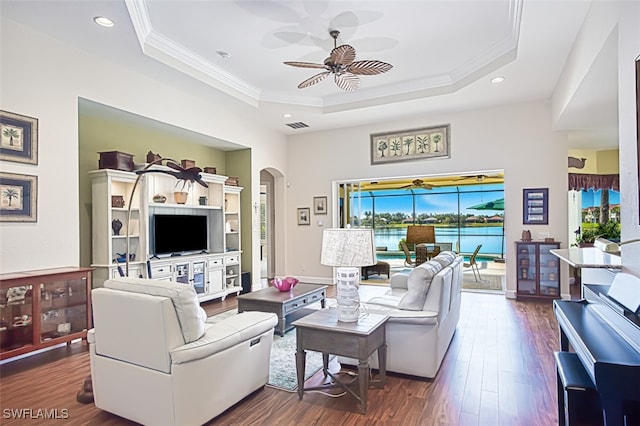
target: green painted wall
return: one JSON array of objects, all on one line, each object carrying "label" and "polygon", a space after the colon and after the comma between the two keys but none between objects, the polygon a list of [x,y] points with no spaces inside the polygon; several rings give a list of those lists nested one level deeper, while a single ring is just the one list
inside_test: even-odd
[{"label": "green painted wall", "polygon": [[241,216],[241,245],[242,249],[241,262],[243,271],[251,271],[252,267],[252,250],[251,239],[252,227],[251,220],[252,216],[251,195],[251,175],[251,149],[242,149],[244,150],[231,151],[227,152],[226,161],[226,176],[239,177],[239,186],[243,187],[241,194],[241,212],[243,212]]},{"label": "green painted wall", "polygon": [[[98,169],[99,151],[118,151],[134,155],[134,163],[144,163],[148,151],[179,161],[183,159],[195,160],[197,167],[216,167],[217,174],[235,176],[239,176],[241,184],[250,182],[250,149],[243,149],[239,151],[223,151],[206,146],[184,137],[146,127],[129,122],[85,113],[80,107],[79,118],[79,186],[80,218],[80,266],[90,266],[92,257],[91,184],[88,172]],[[250,211],[244,200],[251,197],[244,194],[245,190],[242,195],[243,202],[242,207],[243,238],[242,242],[244,253],[250,255]],[[250,270],[251,265],[250,258],[243,265],[243,269]],[[249,226],[245,232],[245,222]],[[233,166],[228,170],[228,163]]]}]

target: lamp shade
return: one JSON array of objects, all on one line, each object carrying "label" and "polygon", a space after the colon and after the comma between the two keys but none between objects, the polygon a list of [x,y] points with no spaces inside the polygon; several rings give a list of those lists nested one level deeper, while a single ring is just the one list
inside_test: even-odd
[{"label": "lamp shade", "polygon": [[325,229],[323,233],[321,257],[321,264],[326,266],[343,267],[341,266],[354,267],[368,266],[376,264],[376,254],[374,244],[374,237],[373,230],[369,229],[358,229],[334,228],[332,229]]},{"label": "lamp shade", "polygon": [[432,243],[435,243],[435,228],[432,226],[424,225],[422,226],[408,226],[407,231],[406,242],[409,244]]}]

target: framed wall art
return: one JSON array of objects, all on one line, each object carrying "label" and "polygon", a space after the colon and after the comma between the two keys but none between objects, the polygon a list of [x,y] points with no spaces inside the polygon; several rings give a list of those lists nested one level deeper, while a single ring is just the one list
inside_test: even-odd
[{"label": "framed wall art", "polygon": [[0,110],[0,160],[22,163],[34,164],[38,164],[38,119],[6,111]]},{"label": "framed wall art", "polygon": [[420,160],[435,158],[450,158],[450,124],[440,126],[373,134],[370,135],[371,152],[371,164],[381,164],[394,162]]},{"label": "framed wall art", "polygon": [[327,197],[325,196],[320,196],[318,197],[314,197],[313,201],[314,209],[314,214],[318,214],[319,215],[323,214],[327,214]]},{"label": "framed wall art", "polygon": [[37,222],[37,176],[8,173],[0,172],[0,222]]},{"label": "framed wall art", "polygon": [[309,207],[306,207],[302,208],[298,208],[297,211],[297,217],[298,225],[310,225],[310,209]]},{"label": "framed wall art", "polygon": [[523,189],[523,224],[548,224],[548,188],[537,188],[535,189]]}]

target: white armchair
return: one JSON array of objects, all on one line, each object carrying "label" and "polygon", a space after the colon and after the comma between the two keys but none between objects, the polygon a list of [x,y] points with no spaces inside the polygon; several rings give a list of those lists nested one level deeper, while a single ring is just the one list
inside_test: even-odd
[{"label": "white armchair", "polygon": [[254,391],[264,386],[268,382],[270,352],[277,318],[275,314],[256,312],[246,312],[212,324],[207,323],[205,312],[200,306],[194,289],[189,285],[135,278],[120,278],[106,281],[104,287],[92,291],[94,327],[89,333],[91,371],[95,404],[98,408],[146,425],[201,425],[224,411]]}]

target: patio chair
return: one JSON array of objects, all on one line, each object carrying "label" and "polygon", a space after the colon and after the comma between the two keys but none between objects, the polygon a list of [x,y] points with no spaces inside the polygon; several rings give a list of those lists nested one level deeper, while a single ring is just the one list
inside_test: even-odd
[{"label": "patio chair", "polygon": [[412,259],[411,253],[405,241],[400,241],[401,247],[405,255],[405,260],[404,262],[405,266],[411,267],[415,267],[416,263],[415,259]]},{"label": "patio chair", "polygon": [[463,263],[463,267],[467,268],[471,268],[472,272],[473,272],[475,281],[477,282],[481,279],[478,264],[476,260],[478,253],[482,246],[482,244],[479,244],[476,248],[473,253],[469,259],[469,262],[465,262]]}]

